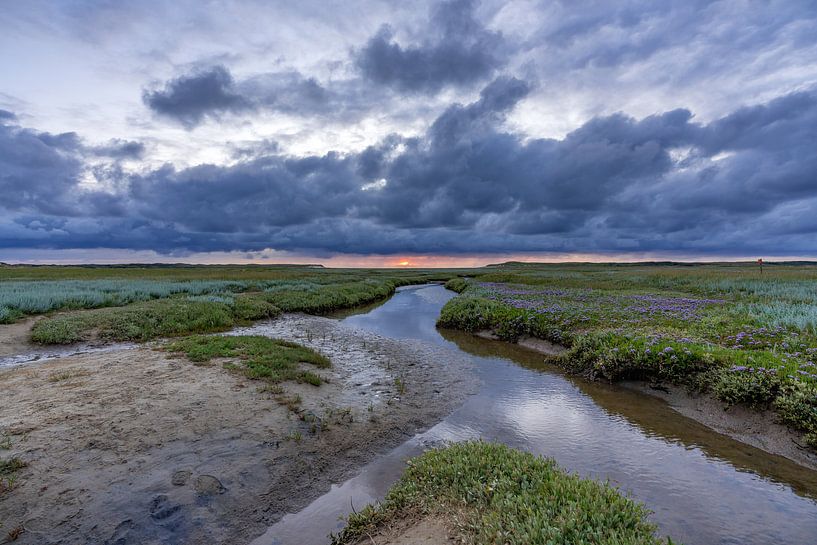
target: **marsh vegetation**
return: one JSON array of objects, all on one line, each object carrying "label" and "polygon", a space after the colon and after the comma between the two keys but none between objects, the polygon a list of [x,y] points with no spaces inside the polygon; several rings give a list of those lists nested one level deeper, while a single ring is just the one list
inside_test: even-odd
[{"label": "marsh vegetation", "polygon": [[431,450],[409,461],[405,473],[380,504],[367,507],[349,517],[347,527],[332,541],[335,545],[368,543],[371,537],[408,521],[437,516],[447,521],[448,530],[456,542],[483,545],[501,544],[508,545],[645,545],[672,542],[656,538],[656,526],[647,520],[648,511],[640,504],[626,497],[610,485],[567,473],[552,460],[539,457],[500,444],[472,441]]},{"label": "marsh vegetation", "polygon": [[[352,410],[347,392],[353,374],[370,372],[350,365],[358,352],[345,353],[346,370],[332,365],[339,352],[323,352],[323,346],[336,346],[334,320],[314,317],[385,300],[400,286],[437,281],[458,294],[454,298],[439,287],[417,288],[446,294],[434,309],[440,327],[475,333],[488,331],[511,343],[528,336],[564,345],[568,350],[549,359],[575,375],[612,382],[629,379],[681,385],[698,392],[706,392],[729,405],[772,410],[791,427],[805,432],[806,441],[817,447],[817,266],[768,266],[762,277],[753,267],[734,265],[683,266],[535,265],[509,264],[472,270],[424,271],[325,270],[302,267],[0,267],[0,321],[12,322],[31,317],[31,339],[40,344],[167,340],[140,348],[161,374],[165,360],[183,366],[188,381],[199,371],[216,385],[222,380],[237,392],[247,384],[258,398],[242,397],[250,405],[269,399],[287,409],[275,443],[294,449],[313,448],[316,436],[335,428],[389,430],[389,413],[398,411],[406,420],[455,386],[439,387],[430,375],[443,372],[417,361],[385,359],[377,378],[355,379],[357,409]],[[368,507],[353,516],[336,543],[353,543],[398,521],[431,516],[449,517],[447,531],[466,543],[660,543],[645,507],[606,484],[565,473],[554,461],[494,444],[471,442],[434,450],[415,460],[381,505]],[[56,367],[42,379],[54,390],[92,388],[101,378],[80,366]],[[291,319],[317,320],[320,328],[307,327],[301,336],[279,339],[273,326]],[[19,484],[16,473],[31,461],[14,453],[3,482],[6,493]],[[354,350],[367,355],[383,342],[363,336]],[[227,335],[219,334],[241,326],[247,327]],[[447,358],[431,358],[449,366]]]},{"label": "marsh vegetation", "polygon": [[628,379],[671,382],[714,395],[725,403],[775,409],[783,421],[806,433],[805,440],[817,448],[817,268],[810,266],[768,266],[762,278],[757,268],[745,265],[673,266],[530,266],[518,264],[475,276],[473,280],[453,279],[447,285],[462,294],[443,307],[438,325],[475,332],[488,329],[503,339],[513,341],[525,335],[546,339],[570,348],[556,359],[565,368],[588,377],[613,381]]}]

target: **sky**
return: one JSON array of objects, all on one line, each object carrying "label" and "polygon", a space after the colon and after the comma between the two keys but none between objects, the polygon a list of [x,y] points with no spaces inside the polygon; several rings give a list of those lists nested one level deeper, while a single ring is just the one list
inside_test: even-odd
[{"label": "sky", "polygon": [[465,0],[401,2],[367,0],[211,1],[29,0],[5,3],[0,11],[0,262],[65,263],[81,262],[320,263],[336,266],[468,266],[508,260],[563,261],[711,260],[817,258],[817,1],[626,1]]}]

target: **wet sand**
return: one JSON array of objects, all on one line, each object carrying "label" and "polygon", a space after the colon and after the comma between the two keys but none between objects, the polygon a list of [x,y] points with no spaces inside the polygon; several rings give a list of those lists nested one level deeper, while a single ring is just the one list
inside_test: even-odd
[{"label": "wet sand", "polygon": [[0,519],[3,533],[22,526],[18,544],[119,544],[249,542],[286,513],[297,511],[329,489],[331,483],[345,480],[374,457],[442,419],[476,386],[466,361],[424,343],[399,342],[342,326],[332,319],[290,314],[278,320],[254,326],[251,331],[299,341],[331,357],[333,369],[320,372],[331,381],[321,387],[284,383],[286,393],[301,395],[304,420],[276,402],[260,383],[224,369],[220,363],[201,367],[148,346],[111,352],[76,355],[14,368],[0,373],[0,433],[10,437],[11,447],[2,457],[18,456],[30,465],[18,472],[16,488],[0,496]]}]

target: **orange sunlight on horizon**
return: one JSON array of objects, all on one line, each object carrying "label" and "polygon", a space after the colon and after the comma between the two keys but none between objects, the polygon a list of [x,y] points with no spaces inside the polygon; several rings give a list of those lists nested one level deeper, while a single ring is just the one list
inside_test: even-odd
[{"label": "orange sunlight on horizon", "polygon": [[[554,263],[671,261],[678,262],[748,261],[755,262],[759,256],[731,256],[682,254],[636,253],[601,254],[597,253],[514,253],[435,255],[377,255],[339,254],[324,256],[312,256],[287,252],[266,251],[250,253],[246,252],[227,252],[195,253],[182,256],[163,255],[152,251],[121,251],[102,249],[78,251],[31,250],[20,256],[0,256],[0,262],[15,264],[53,264],[58,265],[81,264],[188,264],[237,265],[318,264],[332,268],[469,268],[510,261]],[[763,256],[770,261],[815,260],[815,256]]]}]

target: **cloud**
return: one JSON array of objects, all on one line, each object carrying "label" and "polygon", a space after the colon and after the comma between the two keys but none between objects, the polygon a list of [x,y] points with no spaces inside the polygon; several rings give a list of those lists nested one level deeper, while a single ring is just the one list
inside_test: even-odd
[{"label": "cloud", "polygon": [[146,149],[144,143],[136,141],[131,141],[119,139],[113,139],[106,144],[90,148],[91,152],[96,155],[116,159],[129,159],[133,160],[140,159],[144,156]]},{"label": "cloud", "polygon": [[[13,124],[0,124],[0,193],[3,197],[0,201],[0,207],[10,211],[18,211],[29,210],[46,214],[69,215],[75,212],[69,193],[76,185],[83,166],[81,158],[78,154],[81,145],[76,134],[72,133],[53,134],[25,129]],[[9,120],[15,119],[14,114],[4,117]]]},{"label": "cloud", "polygon": [[507,54],[506,45],[501,34],[487,29],[475,18],[476,3],[472,0],[453,0],[437,4],[432,11],[429,21],[430,32],[419,44],[403,46],[395,41],[393,28],[385,24],[356,54],[356,62],[364,77],[372,82],[402,91],[422,93],[435,93],[447,86],[469,86],[489,77],[505,63]]},{"label": "cloud", "polygon": [[[36,225],[53,225],[68,217],[77,217],[98,215],[105,216],[122,214],[124,210],[121,205],[122,196],[105,190],[85,188],[81,186],[84,176],[95,171],[109,177],[113,172],[122,177],[120,169],[106,167],[104,163],[93,167],[88,162],[88,158],[139,159],[144,151],[144,145],[134,141],[113,140],[102,146],[87,145],[76,133],[70,132],[57,134],[37,131],[22,127],[15,123],[0,124],[0,194],[4,196],[0,201],[0,210],[37,218]],[[13,121],[18,117],[10,113],[6,118]]]},{"label": "cloud", "polygon": [[218,118],[225,113],[239,113],[251,109],[249,102],[236,91],[234,79],[227,68],[221,65],[217,65],[180,76],[166,83],[163,88],[151,91],[147,90],[143,92],[143,101],[153,112],[179,122],[190,129],[198,124],[206,117]]},{"label": "cloud", "polygon": [[78,191],[87,146],[72,134],[51,135],[17,127],[0,126],[0,184],[13,198],[0,204],[11,213],[0,224],[0,246],[104,247],[157,250],[164,253],[273,249],[296,251],[356,253],[459,253],[524,251],[589,252],[626,252],[673,251],[723,254],[779,251],[789,253],[816,253],[817,161],[811,149],[817,140],[817,91],[802,91],[743,108],[708,123],[699,123],[688,109],[677,109],[639,119],[621,113],[593,118],[560,139],[529,139],[508,129],[507,118],[532,90],[528,82],[503,76],[487,84],[473,103],[450,105],[419,137],[390,136],[358,153],[294,157],[283,154],[273,140],[244,146],[234,165],[202,165],[181,169],[172,166],[131,174],[113,166],[94,172],[115,189]]},{"label": "cloud", "polygon": [[236,81],[226,66],[216,65],[171,79],[157,90],[144,90],[143,101],[154,113],[182,124],[189,131],[208,119],[218,121],[227,115],[238,115],[261,111],[273,111],[303,118],[317,116],[325,118],[338,119],[372,107],[371,93],[356,81],[336,82],[331,90],[325,87],[313,77],[307,77],[294,70],[261,73]]}]

